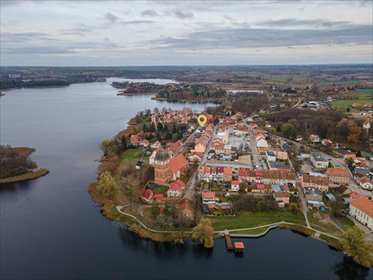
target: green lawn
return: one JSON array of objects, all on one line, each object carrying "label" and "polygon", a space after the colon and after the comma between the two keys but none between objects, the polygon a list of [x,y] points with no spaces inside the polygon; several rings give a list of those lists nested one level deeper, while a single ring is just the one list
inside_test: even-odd
[{"label": "green lawn", "polygon": [[[119,159],[121,163],[128,162],[126,163],[136,164],[138,160],[139,160],[142,158],[143,152],[142,148],[137,148],[135,149],[128,149],[123,152]],[[144,158],[145,160],[145,157]]]},{"label": "green lawn", "polygon": [[276,212],[245,212],[239,213],[234,217],[223,216],[215,217],[209,217],[213,224],[214,230],[234,229],[254,227],[262,225],[284,221],[294,223],[305,225],[305,221],[302,213],[295,214],[285,211],[278,211]]},{"label": "green lawn", "polygon": [[168,186],[162,186],[158,185],[154,190],[153,188],[153,193],[158,194],[165,194],[169,188]]},{"label": "green lawn", "polygon": [[346,111],[347,108],[352,106],[354,104],[359,104],[363,105],[365,104],[369,104],[373,102],[372,96],[366,95],[362,95],[359,99],[347,100],[336,100],[332,101],[332,105],[338,109],[345,111]]},{"label": "green lawn", "polygon": [[235,233],[246,234],[259,234],[264,232],[269,228],[267,227],[263,227],[261,228],[249,230],[245,230],[239,231],[230,232],[235,234],[237,234]]}]

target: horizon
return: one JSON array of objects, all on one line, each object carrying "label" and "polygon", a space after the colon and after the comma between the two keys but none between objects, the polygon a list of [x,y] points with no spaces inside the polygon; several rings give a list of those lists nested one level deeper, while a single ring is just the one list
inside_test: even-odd
[{"label": "horizon", "polygon": [[175,1],[130,1],[67,1],[1,0],[0,60],[3,67],[17,66],[22,67],[88,67],[210,66],[275,65],[313,65],[368,64],[373,62],[372,46],[373,40],[373,2],[364,0],[336,1],[268,0],[264,1]]},{"label": "horizon", "polygon": [[81,67],[92,68],[114,68],[137,67],[260,67],[283,66],[307,66],[305,67],[312,66],[368,66],[373,64],[373,62],[361,63],[355,63],[351,62],[351,63],[333,63],[295,64],[209,64],[211,65],[205,64],[192,64],[156,65],[66,65],[62,66],[56,65],[1,65],[0,68],[6,68],[4,67],[13,68],[32,67],[36,68],[40,67],[53,68],[77,68]]}]

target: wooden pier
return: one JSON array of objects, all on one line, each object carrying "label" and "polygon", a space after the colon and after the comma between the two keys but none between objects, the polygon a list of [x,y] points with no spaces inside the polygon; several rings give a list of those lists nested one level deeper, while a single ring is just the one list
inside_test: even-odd
[{"label": "wooden pier", "polygon": [[243,253],[245,247],[243,242],[236,242],[232,243],[231,237],[229,233],[230,232],[226,230],[224,233],[224,235],[226,246],[227,251],[233,251],[236,253]]},{"label": "wooden pier", "polygon": [[229,233],[226,233],[225,235],[225,239],[226,247],[227,251],[232,251],[234,249],[232,243]]}]

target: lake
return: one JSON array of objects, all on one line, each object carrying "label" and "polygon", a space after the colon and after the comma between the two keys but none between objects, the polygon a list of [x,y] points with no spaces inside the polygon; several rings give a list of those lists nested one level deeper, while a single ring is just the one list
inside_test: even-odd
[{"label": "lake", "polygon": [[[141,239],[126,230],[125,226],[109,221],[102,216],[87,191],[88,184],[96,179],[97,159],[102,155],[99,146],[103,139],[112,137],[126,126],[128,120],[143,109],[164,108],[182,109],[186,104],[167,103],[151,100],[149,96],[116,96],[117,91],[110,86],[110,82],[124,79],[110,79],[105,83],[74,84],[63,88],[20,89],[8,91],[0,98],[1,126],[0,143],[15,146],[31,146],[37,150],[32,156],[39,166],[48,168],[51,174],[33,181],[0,186],[0,271],[1,279],[188,279],[261,279],[281,278],[290,279],[373,279],[373,273],[354,264],[345,259],[342,252],[333,251],[325,243],[299,235],[287,230],[276,229],[261,239],[245,239],[246,253],[240,257],[226,251],[223,239],[216,241],[214,250],[207,250],[190,241],[183,245],[159,244]],[[207,105],[202,104],[188,105],[199,112]],[[163,80],[151,80],[161,83],[168,82]]]}]

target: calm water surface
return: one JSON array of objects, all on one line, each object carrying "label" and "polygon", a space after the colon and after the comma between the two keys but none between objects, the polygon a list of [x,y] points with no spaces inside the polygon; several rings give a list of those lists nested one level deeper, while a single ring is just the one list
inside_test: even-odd
[{"label": "calm water surface", "polygon": [[[137,238],[124,227],[105,219],[93,203],[87,191],[87,185],[96,179],[97,160],[100,156],[99,144],[102,140],[113,136],[126,126],[127,121],[139,110],[168,107],[180,109],[185,105],[152,101],[149,96],[132,97],[116,96],[116,91],[109,84],[112,79],[105,83],[75,84],[65,88],[23,89],[8,91],[0,100],[1,120],[0,144],[35,147],[37,151],[32,157],[40,167],[47,167],[51,172],[46,176],[33,181],[0,186],[0,274],[2,279],[168,279],[247,279],[251,278],[314,279],[373,279],[372,272],[353,265],[344,259],[343,254],[330,249],[325,243],[284,230],[274,230],[262,239],[245,239],[246,250],[244,256],[239,257],[226,252],[223,240],[218,240],[213,251],[207,251],[191,242],[181,246],[159,244]],[[192,104],[193,110],[202,111],[205,105]],[[161,84],[167,81],[158,80]]]}]

